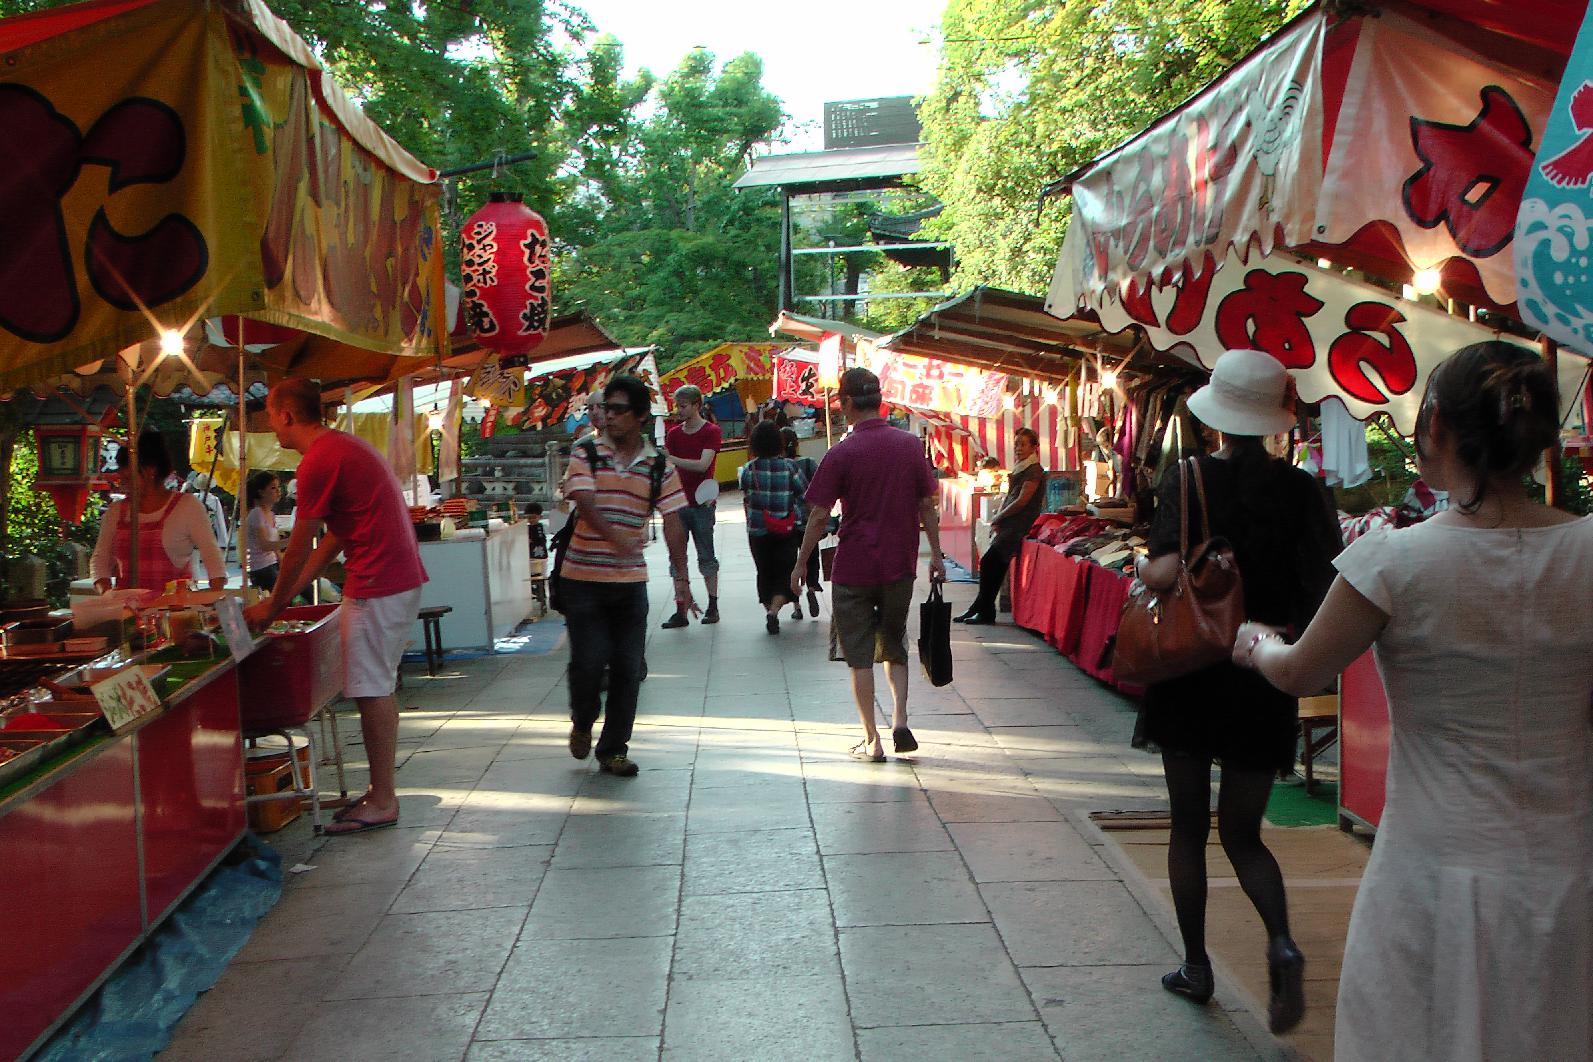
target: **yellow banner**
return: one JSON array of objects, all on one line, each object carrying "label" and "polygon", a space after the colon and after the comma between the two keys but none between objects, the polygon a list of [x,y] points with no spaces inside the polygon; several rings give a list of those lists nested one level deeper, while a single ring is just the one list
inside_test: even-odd
[{"label": "yellow banner", "polygon": [[[240,493],[239,437],[236,431],[225,432],[220,458],[216,457],[217,440],[223,422],[221,418],[194,419],[190,425],[189,462],[194,471],[210,474],[214,462],[214,485],[235,497]],[[274,433],[251,432],[248,436],[248,462],[250,470],[291,471],[296,469],[302,456],[298,452],[280,447]],[[352,433],[370,443],[385,457],[389,455],[392,433],[392,421],[389,413],[355,413]],[[431,436],[424,413],[416,416],[415,460],[417,473],[430,474],[433,470]]]},{"label": "yellow banner", "polygon": [[286,59],[223,4],[154,3],[10,53],[0,76],[0,136],[14,147],[0,181],[0,392],[72,370],[203,316],[241,314],[396,354],[432,354],[439,343],[433,322],[442,292],[436,186],[401,177],[333,124],[310,85],[322,75]]},{"label": "yellow banner", "polygon": [[706,397],[741,382],[755,381],[768,383],[760,390],[771,393],[775,355],[788,348],[790,344],[725,343],[671,370],[660,378],[660,386],[670,409],[674,409],[673,394],[680,386],[689,385],[698,387]]}]

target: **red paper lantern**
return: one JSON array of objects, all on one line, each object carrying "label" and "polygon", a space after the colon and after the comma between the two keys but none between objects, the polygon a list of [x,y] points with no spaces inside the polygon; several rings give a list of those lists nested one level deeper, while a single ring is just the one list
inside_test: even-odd
[{"label": "red paper lantern", "polygon": [[524,205],[519,194],[493,192],[488,203],[466,221],[461,232],[461,267],[464,283],[462,306],[465,320],[480,345],[507,355],[522,355],[534,349],[547,335],[550,317],[550,249],[547,223],[541,216]]}]

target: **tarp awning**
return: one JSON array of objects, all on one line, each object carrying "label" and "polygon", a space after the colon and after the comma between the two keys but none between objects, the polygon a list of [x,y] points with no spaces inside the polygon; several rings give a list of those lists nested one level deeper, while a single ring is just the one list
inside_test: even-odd
[{"label": "tarp awning", "polygon": [[874,184],[916,173],[921,168],[918,144],[898,144],[763,156],[754,160],[749,170],[735,182],[733,188],[782,187],[795,191],[833,189],[860,182]]},{"label": "tarp awning", "polygon": [[1133,348],[1133,337],[1113,335],[1097,321],[1075,315],[1063,320],[1045,311],[1043,299],[992,287],[977,287],[967,293],[930,309],[904,330],[878,340],[880,348],[1018,375],[1060,380],[1076,372],[1079,358],[1104,355],[1121,362]]},{"label": "tarp awning", "polygon": [[76,369],[169,330],[190,330],[204,317],[238,315],[324,337],[348,347],[408,356],[444,354],[441,235],[435,174],[382,133],[337,89],[305,43],[256,0],[220,4],[197,0],[109,0],[0,20],[0,133],[14,146],[0,184],[0,392]]},{"label": "tarp awning", "polygon": [[1047,307],[1063,317],[1106,300],[1130,302],[1156,287],[1199,285],[1236,253],[1245,259],[1282,248],[1405,284],[1424,271],[1437,269],[1442,292],[1473,305],[1502,309],[1515,301],[1511,230],[1570,43],[1545,51],[1544,27],[1580,22],[1586,4],[1527,0],[1511,5],[1473,0],[1434,0],[1423,4],[1388,3],[1376,16],[1335,17],[1324,4],[1312,7],[1190,101],[1060,183],[1073,194],[1074,210]]}]

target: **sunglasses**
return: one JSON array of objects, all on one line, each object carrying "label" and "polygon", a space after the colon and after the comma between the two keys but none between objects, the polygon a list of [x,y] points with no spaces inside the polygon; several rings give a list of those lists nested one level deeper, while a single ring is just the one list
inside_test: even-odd
[{"label": "sunglasses", "polygon": [[611,415],[616,415],[634,412],[634,408],[627,403],[606,402],[601,404],[607,413]]}]

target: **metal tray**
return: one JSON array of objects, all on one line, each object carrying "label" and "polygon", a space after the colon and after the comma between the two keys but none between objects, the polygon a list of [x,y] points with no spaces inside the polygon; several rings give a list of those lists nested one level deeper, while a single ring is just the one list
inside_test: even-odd
[{"label": "metal tray", "polygon": [[[0,764],[0,786],[6,785],[16,778],[26,775],[35,769],[51,752],[52,741],[44,741],[35,736],[19,734],[0,735],[0,749],[15,750],[19,755]],[[65,736],[60,734],[51,734],[51,739]]]}]

